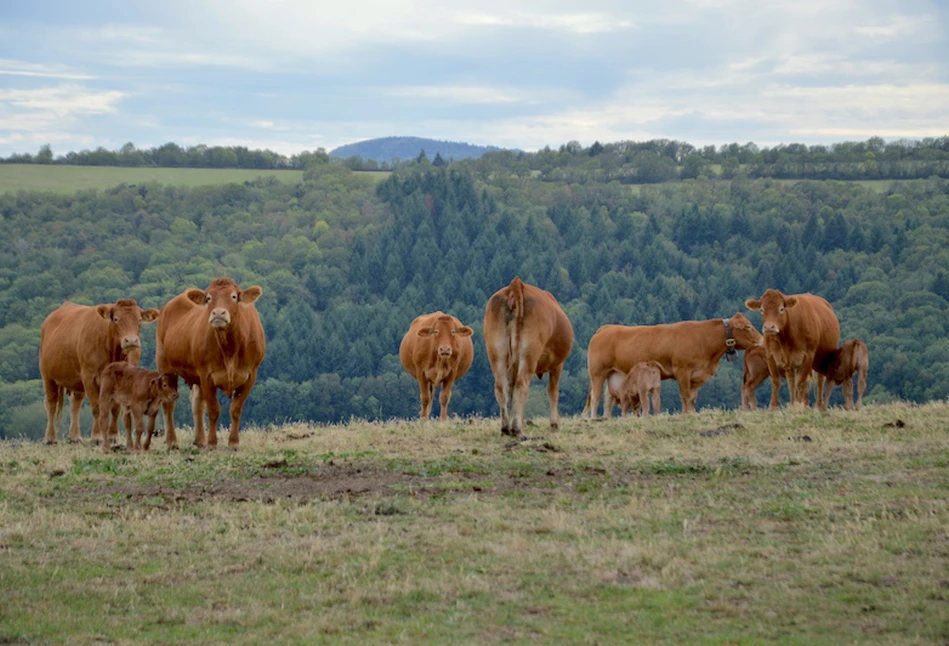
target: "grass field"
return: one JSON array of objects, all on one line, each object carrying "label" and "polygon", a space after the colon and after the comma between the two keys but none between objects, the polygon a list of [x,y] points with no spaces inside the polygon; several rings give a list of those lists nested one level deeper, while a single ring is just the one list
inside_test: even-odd
[{"label": "grass field", "polygon": [[860,412],[704,411],[696,415],[602,421],[565,418],[561,431],[551,432],[540,418],[522,443],[501,437],[497,420],[367,423],[332,426],[293,425],[244,432],[239,452],[153,449],[150,454],[103,454],[89,445],[0,442],[0,643],[130,644],[135,643],[494,643],[845,644],[946,644],[949,634],[949,404],[870,406]]},{"label": "grass field", "polygon": [[0,164],[0,193],[22,190],[47,190],[59,193],[67,193],[83,189],[105,189],[121,184],[141,184],[153,182],[183,186],[197,186],[249,181],[265,176],[273,176],[285,183],[299,183],[304,171],[288,170],[273,171],[233,169],[159,168],[140,168],[22,164]]}]

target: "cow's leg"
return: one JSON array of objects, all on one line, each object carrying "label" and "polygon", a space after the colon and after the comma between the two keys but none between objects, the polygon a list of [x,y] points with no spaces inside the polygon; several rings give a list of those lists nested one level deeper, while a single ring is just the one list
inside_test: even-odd
[{"label": "cow's leg", "polygon": [[156,422],[157,413],[153,415],[149,415],[146,421],[146,425],[145,440],[142,447],[144,451],[149,451],[151,439],[154,433]]},{"label": "cow's leg", "polygon": [[692,384],[690,375],[687,374],[682,376],[676,377],[676,379],[680,392],[680,396],[682,407],[682,412],[687,413],[694,412],[691,408],[691,403],[693,399],[692,394]]},{"label": "cow's leg", "polygon": [[862,408],[862,400],[866,387],[866,371],[860,370],[858,375],[857,390],[857,394],[856,409],[859,410]]},{"label": "cow's leg", "polygon": [[501,432],[505,435],[512,435],[510,417],[510,408],[511,390],[510,377],[506,372],[502,374],[495,373],[495,395],[500,409],[501,425]]},{"label": "cow's leg", "polygon": [[561,365],[553,369],[549,373],[547,392],[549,405],[550,427],[553,430],[558,430],[560,426],[559,405],[559,383],[563,368],[561,363]]},{"label": "cow's leg", "polygon": [[239,429],[243,406],[256,380],[256,373],[252,373],[248,381],[240,387],[234,392],[230,402],[229,411],[231,419],[231,425],[228,440],[228,446],[230,449],[237,450],[239,446]]},{"label": "cow's leg", "polygon": [[209,383],[201,383],[201,390],[203,406],[207,413],[208,421],[207,440],[206,444],[207,448],[213,449],[217,447],[218,440],[217,435],[217,428],[221,413],[221,406],[217,396],[217,390]]},{"label": "cow's leg", "polygon": [[842,387],[844,398],[844,408],[847,410],[854,410],[853,383],[852,376],[848,376],[843,380]]},{"label": "cow's leg", "polygon": [[[781,386],[782,375],[784,371],[782,366],[780,368],[770,353],[767,353],[768,372],[772,388],[771,398],[769,404],[769,408],[775,409],[780,407],[779,393]],[[791,388],[790,381],[788,379],[788,387]]]},{"label": "cow's leg", "polygon": [[[596,419],[597,415],[597,410],[603,390],[605,381],[605,376],[591,374],[590,379],[589,404],[590,419]],[[611,417],[612,402],[608,393],[604,398],[604,417]]]},{"label": "cow's leg", "polygon": [[83,392],[74,392],[70,392],[70,424],[68,434],[68,442],[75,443],[81,442],[81,437],[79,420],[82,402],[85,396]]},{"label": "cow's leg", "polygon": [[[115,408],[110,398],[105,397],[100,401],[99,412],[99,419],[94,420],[100,429],[104,429],[109,427],[110,422],[109,418]],[[107,453],[110,452],[111,445],[107,438],[102,443],[103,452]]]},{"label": "cow's leg", "polygon": [[142,406],[134,406],[133,411],[136,437],[133,444],[131,425],[126,427],[126,446],[129,451],[139,451],[142,449],[141,438],[145,429],[144,415]]},{"label": "cow's leg", "polygon": [[[162,402],[162,408],[166,434],[166,448],[169,450],[178,449],[178,444],[174,422],[174,413],[176,400],[169,402]],[[146,441],[146,450],[150,443],[150,437]]]},{"label": "cow's leg", "polygon": [[452,393],[454,378],[449,378],[442,383],[439,397],[440,409],[439,417],[440,421],[446,421],[448,418],[448,408]]},{"label": "cow's leg", "polygon": [[529,387],[530,381],[533,376],[532,371],[519,370],[512,388],[511,417],[509,430],[509,434],[514,437],[518,437],[522,434],[524,425],[524,411],[529,391]]},{"label": "cow's leg", "polygon": [[43,382],[45,394],[45,406],[47,414],[47,425],[44,440],[46,444],[55,444],[57,441],[57,434],[55,423],[64,403],[65,391],[57,384],[52,380],[44,378]]},{"label": "cow's leg", "polygon": [[816,378],[815,397],[817,401],[817,406],[819,410],[827,410],[828,402],[824,397],[824,386],[827,380],[823,374],[815,371],[814,373]]},{"label": "cow's leg", "polygon": [[420,377],[418,381],[419,385],[421,406],[419,415],[422,420],[428,419],[430,415],[434,394],[434,384],[423,377]]},{"label": "cow's leg", "polygon": [[654,416],[659,414],[661,407],[661,388],[654,388],[651,392],[651,397],[652,413]]},{"label": "cow's leg", "polygon": [[193,421],[195,433],[194,445],[202,448],[206,446],[207,442],[205,431],[204,419],[205,409],[205,402],[201,387],[195,384],[191,389],[190,397],[193,413]]}]

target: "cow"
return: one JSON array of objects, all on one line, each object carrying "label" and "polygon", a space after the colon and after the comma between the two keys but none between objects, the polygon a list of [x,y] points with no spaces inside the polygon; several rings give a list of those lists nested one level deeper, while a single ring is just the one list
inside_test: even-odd
[{"label": "cow", "polygon": [[421,404],[420,419],[428,419],[432,410],[435,388],[441,386],[439,420],[446,420],[448,407],[454,383],[468,371],[473,360],[472,328],[465,326],[455,317],[439,311],[414,318],[400,344],[399,355],[404,369],[419,382]]},{"label": "cow", "polygon": [[[831,305],[823,298],[809,293],[792,295],[786,295],[775,289],[767,289],[760,299],[748,299],[745,304],[750,310],[762,312],[762,331],[764,335],[772,387],[771,408],[777,408],[779,404],[778,392],[782,375],[787,379],[790,395],[790,404],[807,406],[809,402],[808,382],[815,365],[822,365],[827,354],[836,350],[839,339],[839,323]],[[822,394],[824,375],[817,373],[817,403],[820,410],[826,407]]]},{"label": "cow", "polygon": [[653,415],[658,415],[661,407],[661,382],[662,366],[655,361],[645,361],[635,364],[625,377],[622,386],[622,398],[621,403],[622,415],[626,415],[627,411],[631,409],[640,415],[647,415],[649,411],[649,402],[651,401]]},{"label": "cow", "polygon": [[[220,390],[231,399],[229,410],[231,423],[227,447],[237,450],[239,443],[239,429],[243,406],[256,380],[258,368],[264,357],[266,344],[264,331],[254,303],[263,293],[258,285],[243,290],[230,278],[215,278],[206,290],[191,288],[173,298],[161,309],[157,327],[156,363],[159,371],[174,374],[182,378],[190,388],[195,430],[194,446],[217,448],[217,425],[222,410],[216,393]],[[175,405],[175,401],[163,403],[167,447],[172,450],[178,446],[173,417]],[[204,417],[207,410],[209,432],[205,436]]]},{"label": "cow", "polygon": [[570,321],[552,294],[515,277],[510,284],[494,293],[486,303],[483,331],[489,361],[495,380],[495,393],[500,409],[502,434],[518,438],[522,433],[524,410],[532,375],[542,378],[545,373],[549,374],[547,389],[551,429],[558,429],[560,422],[558,409],[559,393],[558,386],[564,362],[572,349],[574,334]]},{"label": "cow", "polygon": [[[744,315],[739,312],[727,320],[718,318],[701,321],[682,321],[677,323],[643,326],[603,325],[592,337],[588,346],[588,369],[590,380],[588,407],[583,410],[595,418],[604,382],[612,371],[627,373],[638,363],[644,361],[655,361],[660,365],[662,379],[675,379],[679,387],[683,412],[694,412],[694,404],[699,388],[716,373],[720,359],[728,353],[730,358],[738,350],[746,350],[760,343],[761,336]],[[610,417],[611,411],[608,405],[604,407],[604,417]]]},{"label": "cow", "polygon": [[743,358],[743,372],[741,392],[741,404],[743,410],[757,410],[757,405],[755,393],[757,389],[770,375],[766,348],[762,345],[758,345],[745,351]]},{"label": "cow", "polygon": [[[117,408],[124,414],[126,433],[126,447],[130,452],[143,449],[141,439],[145,429],[144,415],[148,417],[147,429],[144,450],[148,451],[155,426],[155,421],[163,403],[172,402],[178,398],[178,378],[174,375],[146,369],[123,362],[115,362],[107,365],[100,377],[99,399],[100,403],[100,428],[106,428],[110,412]],[[103,441],[103,452],[109,452],[111,444],[107,441]],[[132,419],[134,419],[136,437],[134,443],[132,439]]]},{"label": "cow", "polygon": [[862,409],[862,398],[866,388],[866,380],[869,368],[869,354],[867,346],[858,339],[851,339],[843,344],[840,348],[827,355],[822,363],[816,370],[824,375],[826,379],[823,394],[823,403],[827,404],[834,385],[841,385],[845,401],[844,408],[851,411],[854,407],[852,375],[858,373],[856,409]]},{"label": "cow", "polygon": [[83,398],[88,397],[92,409],[93,423],[92,439],[96,442],[108,442],[108,436],[117,434],[115,423],[108,430],[99,426],[99,379],[102,371],[109,363],[123,360],[135,365],[139,362],[141,351],[140,324],[154,321],[160,312],[154,308],[144,310],[132,299],[119,299],[115,303],[86,306],[67,301],[47,316],[41,325],[39,353],[39,368],[44,387],[47,418],[45,442],[50,445],[57,441],[55,423],[62,413],[66,392],[70,394],[70,423],[67,441],[81,442],[79,415]]}]

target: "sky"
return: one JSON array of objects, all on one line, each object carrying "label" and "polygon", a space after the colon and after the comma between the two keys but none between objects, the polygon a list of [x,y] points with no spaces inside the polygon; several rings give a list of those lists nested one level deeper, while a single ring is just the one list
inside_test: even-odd
[{"label": "sky", "polygon": [[172,142],[182,145],[238,145],[290,154],[386,136],[414,136],[531,151],[575,141],[582,145],[666,138],[701,146],[753,142],[762,147],[788,143],[823,144],[880,137],[888,140],[949,136],[949,0],[675,0],[493,1],[163,0],[157,3],[128,0],[0,0],[0,156],[36,152],[47,143],[56,155],[100,147],[116,151],[129,141],[141,149]]}]

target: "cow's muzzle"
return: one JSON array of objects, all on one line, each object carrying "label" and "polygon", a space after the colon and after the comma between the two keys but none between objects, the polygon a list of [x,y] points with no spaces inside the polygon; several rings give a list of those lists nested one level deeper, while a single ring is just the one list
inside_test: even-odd
[{"label": "cow's muzzle", "polygon": [[230,324],[230,314],[225,310],[213,310],[210,315],[209,322],[212,327],[220,329],[225,328]]},{"label": "cow's muzzle", "polygon": [[451,347],[439,347],[438,352],[438,357],[445,359],[451,358],[453,352]]},{"label": "cow's muzzle", "polygon": [[140,349],[141,345],[139,336],[127,336],[122,339],[121,346],[123,352],[127,353],[131,351],[136,349]]},{"label": "cow's muzzle", "polygon": [[777,325],[773,324],[764,324],[762,328],[763,334],[768,335],[776,335],[779,333],[779,329]]}]

